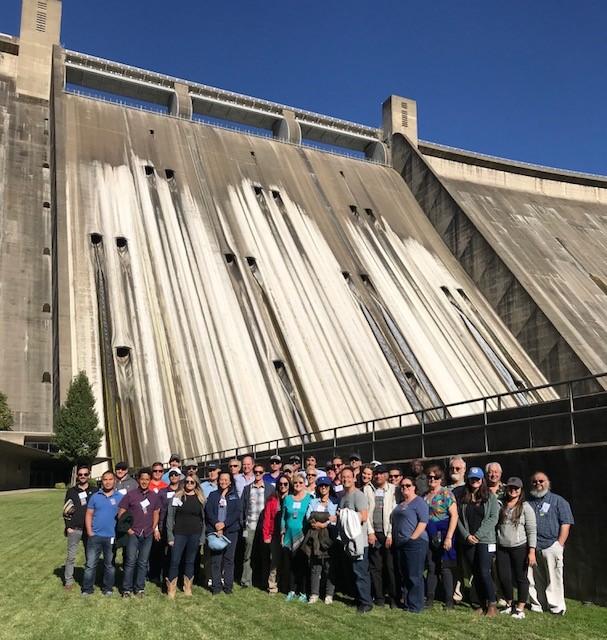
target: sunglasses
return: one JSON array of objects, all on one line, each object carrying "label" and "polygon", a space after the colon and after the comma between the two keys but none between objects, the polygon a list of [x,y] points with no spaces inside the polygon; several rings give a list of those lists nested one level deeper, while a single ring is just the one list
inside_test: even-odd
[{"label": "sunglasses", "polygon": [[189,480],[185,482],[185,485],[195,485],[196,483],[196,482],[192,480]]},{"label": "sunglasses", "polygon": [[409,483],[403,483],[401,486],[406,488],[410,488],[414,486],[413,484]]},{"label": "sunglasses", "polygon": [[255,470],[254,473],[256,475],[262,475],[264,474],[264,470]]},{"label": "sunglasses", "polygon": [[462,467],[456,466],[452,466],[449,468],[453,471],[462,471],[466,468]]},{"label": "sunglasses", "polygon": [[389,478],[392,479],[397,479],[401,477],[401,474],[396,474],[398,475],[389,475]]},{"label": "sunglasses", "polygon": [[163,469],[161,468],[159,469],[153,469],[153,473],[162,473],[163,471]]},{"label": "sunglasses", "polygon": [[309,478],[316,478],[316,474],[306,474],[306,477]]},{"label": "sunglasses", "polygon": [[271,464],[281,464],[281,462],[279,461],[271,461]]},{"label": "sunglasses", "polygon": [[532,484],[542,484],[546,482],[545,480],[534,480],[533,479]]},{"label": "sunglasses", "polygon": [[302,481],[296,481],[292,484],[294,484],[294,486],[302,485],[306,484]]},{"label": "sunglasses", "polygon": [[230,464],[229,467],[232,468],[237,468],[241,465],[235,464]]},{"label": "sunglasses", "polygon": [[78,473],[77,476],[80,477],[88,477],[91,475],[88,473]]},{"label": "sunglasses", "polygon": [[442,479],[441,477],[434,475],[428,475],[427,478],[429,480],[438,480]]},{"label": "sunglasses", "polygon": [[278,483],[278,486],[284,487],[288,487],[289,485],[289,483],[287,482],[280,482],[282,483]]}]

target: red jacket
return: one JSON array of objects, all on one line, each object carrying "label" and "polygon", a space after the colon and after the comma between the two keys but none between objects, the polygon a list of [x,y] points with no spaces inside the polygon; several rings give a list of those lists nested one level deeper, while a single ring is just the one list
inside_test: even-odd
[{"label": "red jacket", "polygon": [[280,536],[280,515],[281,507],[279,499],[276,494],[272,494],[267,501],[264,510],[262,528],[263,541],[270,539],[276,536]]}]

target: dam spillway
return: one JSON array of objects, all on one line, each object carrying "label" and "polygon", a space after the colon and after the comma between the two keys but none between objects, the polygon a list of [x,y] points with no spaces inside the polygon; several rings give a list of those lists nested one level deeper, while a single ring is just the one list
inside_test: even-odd
[{"label": "dam spillway", "polygon": [[[59,46],[50,32],[0,40],[0,116],[2,120],[0,252],[0,338],[7,357],[0,367],[0,387],[12,400],[23,438],[52,436],[52,417],[78,370],[89,374],[106,437],[100,454],[136,464],[166,457],[174,449],[188,455],[299,435],[313,439],[321,429],[526,388],[607,369],[603,324],[599,311],[606,298],[602,231],[607,209],[607,181],[545,171],[525,182],[522,166],[497,160],[498,169],[484,170],[481,160],[454,153],[449,161],[417,137],[415,101],[393,96],[385,102],[381,130],[199,85],[66,50]],[[199,122],[199,115],[267,129],[269,138]],[[347,148],[361,157],[353,158],[302,145],[303,139]],[[597,231],[584,257],[581,240],[569,241],[584,223]],[[551,390],[510,396],[508,403],[522,404],[556,396]],[[138,105],[107,102],[111,92]],[[148,111],[151,102],[165,113]]]}]

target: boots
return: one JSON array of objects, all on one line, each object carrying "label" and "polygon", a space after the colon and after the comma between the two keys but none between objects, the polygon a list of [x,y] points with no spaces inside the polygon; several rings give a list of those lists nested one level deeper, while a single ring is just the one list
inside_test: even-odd
[{"label": "boots", "polygon": [[192,591],[193,577],[191,578],[184,576],[183,588],[183,592],[185,596],[191,597],[192,595]]},{"label": "boots", "polygon": [[174,600],[176,596],[177,586],[177,578],[176,578],[171,581],[167,578],[164,580],[166,581],[167,591],[167,595],[169,599]]},{"label": "boots", "polygon": [[495,617],[497,614],[497,609],[496,604],[494,601],[493,603],[489,603],[487,609],[486,613],[486,617]]}]

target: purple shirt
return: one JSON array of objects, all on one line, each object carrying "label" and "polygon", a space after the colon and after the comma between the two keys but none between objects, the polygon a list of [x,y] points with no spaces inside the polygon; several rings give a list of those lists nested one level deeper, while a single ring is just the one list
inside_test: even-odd
[{"label": "purple shirt", "polygon": [[119,507],[127,510],[133,518],[133,523],[131,527],[136,535],[148,536],[152,534],[153,512],[161,509],[161,499],[157,494],[150,490],[144,492],[138,487],[125,495],[120,502]]}]

